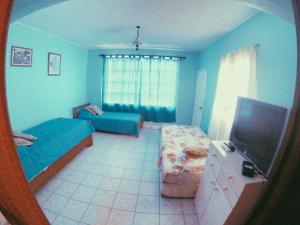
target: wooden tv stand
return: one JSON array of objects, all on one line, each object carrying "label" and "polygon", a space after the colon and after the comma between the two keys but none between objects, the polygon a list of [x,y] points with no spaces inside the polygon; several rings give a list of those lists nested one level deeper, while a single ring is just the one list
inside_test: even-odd
[{"label": "wooden tv stand", "polygon": [[203,177],[201,179],[200,184],[195,199],[195,204],[200,224],[207,225],[239,225],[243,224],[251,212],[252,208],[260,197],[266,183],[266,179],[260,175],[256,175],[252,178],[246,177],[241,174],[242,163],[244,159],[242,155],[237,150],[233,152],[228,152],[222,147],[223,141],[213,141],[210,146]]}]

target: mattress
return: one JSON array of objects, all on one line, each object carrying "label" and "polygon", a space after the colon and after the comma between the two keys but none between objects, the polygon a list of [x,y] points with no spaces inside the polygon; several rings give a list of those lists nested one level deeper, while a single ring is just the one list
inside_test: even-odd
[{"label": "mattress", "polygon": [[78,120],[62,118],[58,118],[40,124],[36,126],[29,129],[22,131],[35,136],[38,138],[33,145],[28,147],[22,146],[18,147],[17,150],[26,176],[28,180],[31,180],[49,166],[83,140],[94,132],[94,128],[87,122],[82,120]]},{"label": "mattress", "polygon": [[192,146],[197,146],[208,150],[210,142],[210,140],[200,128],[194,126],[174,125],[163,125],[161,129],[161,152],[159,165],[161,169],[162,194],[166,196],[179,197],[193,197],[195,194],[199,183],[202,176],[206,161],[206,157],[196,158],[191,158],[186,155],[183,150],[187,147]]},{"label": "mattress", "polygon": [[136,113],[114,112],[105,112],[101,115],[93,115],[86,110],[82,108],[79,112],[79,114],[78,118],[81,119],[89,120],[96,130],[101,131],[116,133],[128,134],[137,135],[139,134],[139,125],[141,121],[141,115]]}]

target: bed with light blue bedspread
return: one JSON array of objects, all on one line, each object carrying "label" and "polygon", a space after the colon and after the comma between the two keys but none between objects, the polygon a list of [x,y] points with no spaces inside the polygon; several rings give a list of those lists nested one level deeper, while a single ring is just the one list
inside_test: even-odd
[{"label": "bed with light blue bedspread", "polygon": [[83,120],[78,120],[62,118],[58,118],[40,124],[36,126],[29,129],[22,131],[35,136],[38,138],[33,145],[28,147],[22,146],[17,148],[18,153],[26,175],[27,179],[31,180],[38,175],[49,166],[65,154],[84,139],[93,133],[95,129],[87,122]]},{"label": "bed with light blue bedspread", "polygon": [[140,128],[142,121],[141,115],[136,113],[114,112],[105,112],[101,115],[93,115],[89,112],[83,108],[79,111],[78,119],[89,120],[96,130],[101,131],[116,133],[125,134],[129,134],[133,135],[138,136]]}]

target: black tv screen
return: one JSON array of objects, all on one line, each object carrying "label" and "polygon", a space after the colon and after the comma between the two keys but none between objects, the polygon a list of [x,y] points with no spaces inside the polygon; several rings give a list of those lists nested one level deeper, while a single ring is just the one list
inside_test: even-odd
[{"label": "black tv screen", "polygon": [[233,124],[230,136],[230,140],[248,160],[252,161],[258,171],[267,177],[272,167],[272,163],[277,153],[281,141],[287,115],[287,109],[282,107],[246,98],[240,97],[239,96]]}]

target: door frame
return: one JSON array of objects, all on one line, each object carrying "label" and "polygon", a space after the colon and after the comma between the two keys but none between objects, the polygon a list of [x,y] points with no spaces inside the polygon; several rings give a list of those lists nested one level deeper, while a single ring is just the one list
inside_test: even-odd
[{"label": "door frame", "polygon": [[198,79],[200,75],[200,74],[202,71],[205,72],[206,75],[205,80],[205,86],[203,103],[201,113],[200,123],[196,126],[200,127],[202,120],[203,112],[204,108],[205,96],[207,80],[207,69],[200,69],[197,71],[196,80],[196,85],[195,89],[194,102],[193,110],[192,121],[192,125],[195,125],[193,124],[194,118],[195,109],[196,93],[197,95],[198,81],[199,83]]}]

